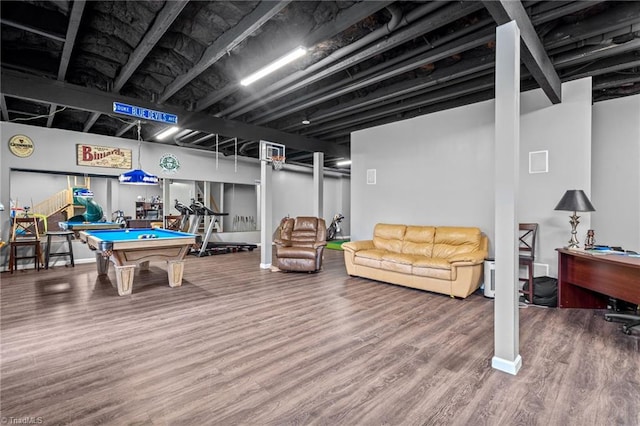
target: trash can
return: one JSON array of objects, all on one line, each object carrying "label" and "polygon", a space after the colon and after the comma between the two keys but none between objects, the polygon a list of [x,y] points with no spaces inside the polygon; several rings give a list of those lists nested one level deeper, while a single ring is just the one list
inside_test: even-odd
[{"label": "trash can", "polygon": [[490,298],[495,298],[495,259],[486,259],[484,263],[484,296]]}]

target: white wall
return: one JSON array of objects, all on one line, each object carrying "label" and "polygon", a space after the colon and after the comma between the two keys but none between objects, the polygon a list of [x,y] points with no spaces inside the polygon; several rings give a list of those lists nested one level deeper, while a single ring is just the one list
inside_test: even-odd
[{"label": "white wall", "polygon": [[593,159],[592,180],[593,196],[591,200],[596,210],[592,215],[592,227],[595,231],[596,243],[620,246],[628,250],[640,251],[640,94],[617,99],[599,102],[593,106],[593,134],[592,155]]},{"label": "white wall", "polygon": [[[435,225],[478,226],[493,240],[494,232],[494,101],[487,101],[352,133],[351,216],[351,234],[353,240],[370,238],[377,222]],[[554,212],[554,208],[566,189],[583,189],[589,194],[590,174],[591,105],[591,78],[563,84],[563,104],[551,105],[540,90],[523,93],[521,99],[521,145],[519,222],[538,222],[540,226],[538,260],[550,268],[549,273],[555,276],[557,265],[555,248],[566,244],[570,231],[566,212]],[[547,174],[528,175],[528,151],[549,150],[550,170]],[[376,185],[367,185],[366,180],[367,169],[376,169]],[[589,228],[589,214],[583,217],[580,232]]]}]

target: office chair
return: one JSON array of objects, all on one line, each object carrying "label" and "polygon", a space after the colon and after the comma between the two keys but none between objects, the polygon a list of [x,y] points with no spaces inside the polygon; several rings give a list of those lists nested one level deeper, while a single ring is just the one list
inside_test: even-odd
[{"label": "office chair", "polygon": [[527,276],[523,278],[519,278],[519,281],[526,282],[521,292],[527,299],[529,303],[533,304],[534,294],[534,282],[533,278],[535,254],[535,249],[537,237],[538,225],[537,223],[521,223],[519,226],[519,265],[527,267]]},{"label": "office chair", "polygon": [[632,334],[632,329],[637,327],[640,328],[640,313],[636,305],[636,312],[635,314],[631,312],[625,313],[609,313],[605,314],[605,320],[610,322],[615,319],[623,321],[622,330],[625,334],[630,335]]}]

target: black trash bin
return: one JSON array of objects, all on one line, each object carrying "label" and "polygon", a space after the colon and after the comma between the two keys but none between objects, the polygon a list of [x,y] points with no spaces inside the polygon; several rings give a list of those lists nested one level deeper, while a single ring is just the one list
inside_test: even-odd
[{"label": "black trash bin", "polygon": [[[542,306],[553,307],[557,307],[558,303],[557,297],[558,298],[557,280],[558,279],[546,276],[541,277],[536,277],[533,279],[534,291],[533,304]],[[523,289],[528,292],[529,282],[525,282]]]}]

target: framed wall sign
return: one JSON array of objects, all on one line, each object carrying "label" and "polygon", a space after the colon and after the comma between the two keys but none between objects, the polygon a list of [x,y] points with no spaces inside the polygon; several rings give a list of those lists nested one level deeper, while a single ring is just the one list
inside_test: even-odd
[{"label": "framed wall sign", "polygon": [[180,167],[179,161],[175,155],[168,153],[163,155],[160,159],[160,166],[164,172],[173,173],[177,172]]},{"label": "framed wall sign", "polygon": [[9,140],[9,148],[10,152],[18,157],[25,158],[30,156],[34,151],[34,144],[32,140],[28,136],[19,134],[12,136]]},{"label": "framed wall sign", "polygon": [[81,144],[77,144],[77,165],[125,169],[132,169],[132,150],[128,149]]}]

